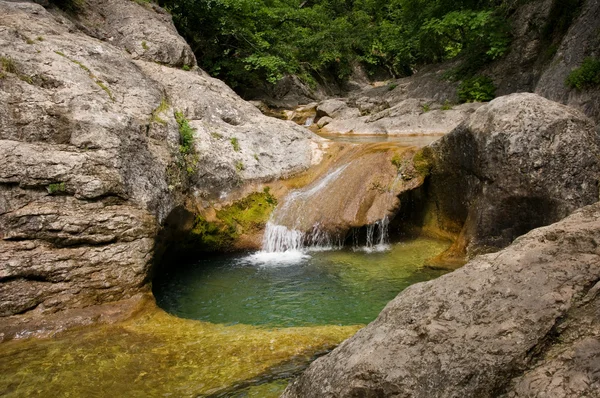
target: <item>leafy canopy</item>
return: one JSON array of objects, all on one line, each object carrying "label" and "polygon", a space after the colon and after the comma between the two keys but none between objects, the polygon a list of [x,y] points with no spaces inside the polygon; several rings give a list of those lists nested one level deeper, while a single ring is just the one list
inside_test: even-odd
[{"label": "leafy canopy", "polygon": [[351,74],[353,65],[360,62],[368,71],[384,70],[394,76],[410,75],[417,65],[440,61],[458,56],[484,63],[503,55],[507,51],[510,37],[505,17],[507,12],[518,0],[264,0],[159,0],[160,4],[171,12],[178,29],[191,45],[202,68],[225,81],[234,88],[255,87],[266,81],[274,84],[286,74],[295,74],[308,83],[314,83],[315,79],[326,80],[344,80]]}]

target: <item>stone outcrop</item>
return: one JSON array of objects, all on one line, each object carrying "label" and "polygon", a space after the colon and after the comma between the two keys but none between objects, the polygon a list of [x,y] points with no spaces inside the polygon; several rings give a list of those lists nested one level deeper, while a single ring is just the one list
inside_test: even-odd
[{"label": "stone outcrop", "polygon": [[[331,112],[332,121],[323,126],[321,131],[325,133],[352,134],[417,135],[428,135],[445,134],[451,131],[463,121],[482,104],[480,103],[473,103],[450,106],[437,103],[435,101],[421,98],[413,98],[404,100],[393,106],[373,114],[362,116],[353,116],[349,109],[354,109],[358,115],[358,109],[339,107],[345,112]],[[364,100],[361,104],[367,103],[373,104]]]},{"label": "stone outcrop", "polygon": [[[229,87],[198,69],[190,47],[177,34],[169,15],[155,5],[113,0],[89,1],[78,15],[69,15],[51,6],[47,9],[33,2],[0,0],[0,227],[0,316],[28,313],[47,313],[73,307],[83,307],[127,298],[146,290],[155,252],[155,237],[163,222],[177,205],[201,206],[210,197],[226,197],[228,193],[250,181],[271,180],[306,169],[313,159],[312,133],[294,124],[264,117],[257,108],[240,99]],[[186,149],[179,129],[187,125],[193,129]]]},{"label": "stone outcrop", "polygon": [[415,152],[415,148],[405,148],[386,143],[351,146],[332,162],[327,173],[308,185],[287,195],[278,206],[272,217],[272,222],[304,233],[323,234],[343,240],[351,228],[358,228],[376,223],[386,217],[391,218],[399,205],[398,196],[423,184],[425,176],[412,165],[411,159]]},{"label": "stone outcrop", "polygon": [[466,121],[449,134],[432,144],[423,153],[429,160],[431,169],[430,182],[430,195],[439,217],[436,221],[441,229],[457,232],[462,228],[461,237],[454,249],[464,253],[465,247],[469,255],[505,247],[517,237],[531,229],[558,221],[580,207],[596,202],[599,198],[600,162],[600,137],[596,134],[594,123],[578,111],[534,94],[522,93],[498,98],[481,107]]},{"label": "stone outcrop", "polygon": [[479,256],[462,268],[435,280],[411,286],[389,303],[376,320],[327,355],[316,360],[301,377],[291,384],[282,397],[322,398],[333,397],[532,397],[597,397],[600,386],[600,364],[598,357],[600,342],[600,325],[598,315],[600,303],[600,204],[595,204],[584,208],[558,223],[531,231],[498,253]]}]

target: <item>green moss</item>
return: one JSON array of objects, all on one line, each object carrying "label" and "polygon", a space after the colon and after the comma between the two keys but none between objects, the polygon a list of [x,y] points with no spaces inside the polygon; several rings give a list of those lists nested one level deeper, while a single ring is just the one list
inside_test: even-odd
[{"label": "green moss", "polygon": [[402,156],[399,154],[394,154],[394,155],[391,160],[392,165],[394,165],[399,171],[402,166],[403,162],[402,160]]},{"label": "green moss", "polygon": [[148,50],[149,48],[146,41],[142,41],[142,43],[141,44],[144,50]]},{"label": "green moss", "polygon": [[234,151],[239,152],[241,149],[238,139],[235,137],[234,137],[230,139],[230,141],[233,147]]},{"label": "green moss", "polygon": [[581,66],[573,70],[566,79],[565,83],[568,87],[577,89],[578,90],[582,90],[600,86],[600,58],[587,57],[583,62]]},{"label": "green moss", "polygon": [[44,37],[40,36],[39,37],[38,35],[37,40],[41,42],[45,40]]},{"label": "green moss", "polygon": [[64,182],[59,182],[61,183],[54,183],[47,186],[47,189],[48,193],[52,195],[62,193],[66,191],[66,187]]},{"label": "green moss", "polygon": [[276,198],[272,196],[269,190],[267,188],[262,192],[255,192],[236,202],[229,206],[225,207],[217,212],[217,218],[227,225],[238,230],[240,229],[244,232],[262,228],[265,226],[272,212],[277,204]]},{"label": "green moss", "polygon": [[223,137],[222,135],[217,132],[212,132],[210,133],[213,138],[218,139],[222,139]]},{"label": "green moss", "polygon": [[427,176],[431,173],[433,162],[433,155],[431,149],[427,147],[424,147],[413,156],[413,165],[416,171],[423,176]]},{"label": "green moss", "polygon": [[270,329],[246,325],[220,325],[178,318],[156,309],[147,310],[127,321],[112,325],[102,325],[70,331],[49,339],[21,339],[0,344],[0,391],[13,397],[87,397],[108,396],[121,397],[178,397],[223,396],[221,392],[255,379],[268,376],[277,369],[305,364],[316,354],[332,348],[356,332],[360,326],[328,326]]},{"label": "green moss", "polygon": [[228,206],[224,207],[216,212],[216,220],[212,222],[207,221],[205,217],[198,215],[195,220],[194,225],[189,236],[189,242],[185,245],[195,249],[207,251],[230,250],[235,241],[243,234],[251,233],[264,228],[272,212],[277,204],[277,200],[270,192],[268,188],[264,188],[263,192],[255,192],[236,202]]}]

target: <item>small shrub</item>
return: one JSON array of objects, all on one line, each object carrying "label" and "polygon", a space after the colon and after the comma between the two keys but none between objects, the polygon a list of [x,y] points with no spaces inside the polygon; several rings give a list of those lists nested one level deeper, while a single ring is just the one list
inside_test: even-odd
[{"label": "small shrub", "polygon": [[238,161],[235,166],[236,170],[239,172],[243,171],[245,168],[244,164],[242,163],[244,162]]},{"label": "small shrub", "polygon": [[66,190],[65,183],[63,182],[59,182],[61,183],[54,183],[47,186],[47,189],[48,193],[52,195],[65,192]]},{"label": "small shrub", "polygon": [[458,95],[461,102],[482,102],[489,101],[495,98],[495,92],[496,88],[493,82],[489,77],[483,76],[478,76],[464,80],[460,85],[458,91]]},{"label": "small shrub", "polygon": [[398,85],[397,83],[392,83],[387,86],[387,90],[390,91],[394,90]]},{"label": "small shrub", "polygon": [[443,105],[442,104],[441,110],[445,111],[447,110],[451,110],[453,108],[451,103],[447,100],[446,100]]},{"label": "small shrub", "polygon": [[239,142],[237,138],[233,137],[230,141],[233,147],[234,151],[239,152],[241,149]]},{"label": "small shrub", "polygon": [[256,161],[259,161],[259,158],[257,154],[254,154],[253,156]]},{"label": "small shrub", "polygon": [[142,41],[141,46],[142,44],[142,48],[145,50],[148,50],[149,48],[146,41]]},{"label": "small shrub", "polygon": [[600,85],[600,58],[587,57],[583,62],[581,66],[575,69],[570,73],[565,82],[568,87],[577,89],[578,90],[582,90],[594,87]]},{"label": "small shrub", "polygon": [[191,69],[192,68],[188,65],[183,65],[182,70],[186,71],[190,71]]},{"label": "small shrub", "polygon": [[422,105],[422,109],[424,113],[429,112],[431,110],[430,106],[431,105],[430,104],[426,104],[428,103]]},{"label": "small shrub", "polygon": [[188,121],[184,115],[182,111],[176,111],[174,114],[176,120],[179,126],[180,141],[180,145],[179,150],[183,155],[190,153],[192,151],[194,134],[195,130],[190,126]]},{"label": "small shrub", "polygon": [[44,37],[40,36],[39,37],[38,35],[37,40],[41,42],[45,40]]},{"label": "small shrub", "polygon": [[12,58],[8,57],[0,57],[0,65],[4,71],[8,73],[12,73],[16,74],[18,71],[16,64]]}]

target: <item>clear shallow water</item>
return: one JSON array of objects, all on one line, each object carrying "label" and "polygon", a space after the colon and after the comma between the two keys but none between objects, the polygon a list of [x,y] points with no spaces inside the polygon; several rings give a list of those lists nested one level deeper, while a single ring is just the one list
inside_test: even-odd
[{"label": "clear shallow water", "polygon": [[168,312],[183,318],[202,320],[214,323],[280,326],[343,325],[365,324],[373,320],[388,302],[404,289],[412,284],[440,276],[444,271],[422,269],[424,261],[447,248],[448,242],[421,238],[407,242],[393,244],[388,251],[370,252],[346,250],[303,253],[288,253],[283,256],[279,253],[244,255],[226,255],[201,259],[194,263],[185,265],[154,280],[154,292],[159,306]]}]

